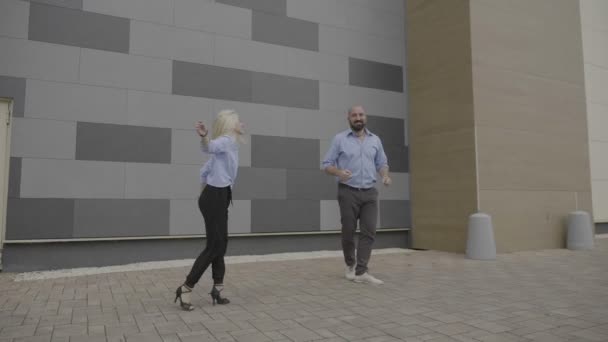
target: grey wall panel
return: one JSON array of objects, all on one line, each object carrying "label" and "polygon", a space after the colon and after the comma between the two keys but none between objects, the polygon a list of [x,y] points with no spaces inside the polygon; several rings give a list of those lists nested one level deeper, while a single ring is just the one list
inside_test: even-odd
[{"label": "grey wall panel", "polygon": [[23,117],[24,115],[25,100],[26,88],[26,80],[23,78],[4,76],[0,76],[0,97],[11,98],[13,99],[13,113],[12,113],[14,117]]},{"label": "grey wall panel", "polygon": [[275,15],[286,16],[286,0],[216,0],[216,2],[228,5],[251,9],[252,10],[269,13]]},{"label": "grey wall panel", "polygon": [[112,237],[135,236],[160,236],[169,235],[170,219],[170,201],[163,199],[79,199],[75,201],[74,218],[74,237]]},{"label": "grey wall panel", "polygon": [[81,160],[134,162],[162,163],[171,163],[171,128],[162,128],[106,124],[79,122],[77,126],[76,149],[76,159]]},{"label": "grey wall panel", "polygon": [[74,200],[70,199],[42,199],[20,198],[9,198],[7,206],[7,212],[6,235],[7,240],[36,239],[51,239],[70,238],[73,236],[74,218]]},{"label": "grey wall panel", "polygon": [[337,194],[337,189],[335,177],[327,175],[324,171],[317,169],[287,169],[287,199],[331,200],[335,199]]},{"label": "grey wall panel", "polygon": [[368,118],[367,128],[373,133],[379,136],[384,146],[385,145],[405,145],[405,129],[404,120],[400,119],[369,115]]},{"label": "grey wall panel", "polygon": [[318,200],[267,200],[255,199],[251,201],[251,231],[255,233],[268,232],[310,231],[320,231],[320,206]]},{"label": "grey wall panel", "polygon": [[398,145],[384,145],[385,154],[387,155],[388,161],[390,167],[390,171],[394,172],[398,172],[405,173],[409,172],[409,151],[408,146]]},{"label": "grey wall panel", "polygon": [[282,16],[278,16],[256,11],[252,13],[252,39],[258,41],[292,47],[302,49],[317,51],[319,50],[319,25],[313,22]]},{"label": "grey wall panel", "polygon": [[380,208],[380,226],[384,228],[411,228],[411,208],[410,201],[404,200],[380,200],[379,204]]},{"label": "grey wall panel", "polygon": [[128,19],[74,9],[51,6],[35,3],[30,4],[29,28],[28,35],[29,39],[38,41],[96,49],[125,53],[129,52],[130,32],[130,23]]},{"label": "grey wall panel", "polygon": [[350,57],[349,60],[349,85],[380,89],[398,92],[403,92],[403,70],[401,66],[354,58]]},{"label": "grey wall panel", "polygon": [[17,157],[11,157],[10,160],[9,171],[8,194],[8,198],[16,198],[20,197],[21,173],[22,159]]},{"label": "grey wall panel", "polygon": [[80,9],[80,11],[83,7],[83,0],[29,0],[30,2],[35,3],[47,4],[50,5],[62,7],[76,9]]},{"label": "grey wall panel", "polygon": [[234,199],[242,200],[255,199],[286,199],[286,169],[261,168],[255,167],[240,167],[238,173],[233,195]]},{"label": "grey wall panel", "polygon": [[315,109],[319,109],[319,82],[316,80],[311,80],[302,78],[285,76],[258,72],[252,75],[252,101],[256,103],[268,104],[300,108]]},{"label": "grey wall panel", "polygon": [[280,168],[309,169],[319,169],[319,140],[313,139],[289,138],[281,137],[253,135],[251,140],[252,148],[252,167]]},{"label": "grey wall panel", "polygon": [[194,96],[248,102],[252,102],[252,72],[243,70],[179,61],[173,61],[172,93],[180,95]]}]

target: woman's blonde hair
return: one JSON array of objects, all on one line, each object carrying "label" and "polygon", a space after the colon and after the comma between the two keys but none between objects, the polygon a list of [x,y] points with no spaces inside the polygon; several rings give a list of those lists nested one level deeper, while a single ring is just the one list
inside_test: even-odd
[{"label": "woman's blonde hair", "polygon": [[237,126],[240,122],[238,114],[233,110],[223,110],[218,113],[216,118],[213,124],[212,139],[216,139],[223,135],[227,135],[235,137],[239,134],[236,132]]}]

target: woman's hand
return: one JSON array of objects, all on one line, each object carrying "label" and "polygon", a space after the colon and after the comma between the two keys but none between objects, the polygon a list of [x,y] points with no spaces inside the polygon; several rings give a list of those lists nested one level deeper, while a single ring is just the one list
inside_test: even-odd
[{"label": "woman's hand", "polygon": [[206,137],[208,133],[208,130],[204,124],[200,121],[199,121],[195,123],[195,127],[198,134],[202,137]]}]

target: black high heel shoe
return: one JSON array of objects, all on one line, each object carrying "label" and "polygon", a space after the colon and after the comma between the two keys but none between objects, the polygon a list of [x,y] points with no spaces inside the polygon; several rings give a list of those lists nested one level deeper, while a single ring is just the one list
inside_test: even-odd
[{"label": "black high heel shoe", "polygon": [[210,293],[212,300],[213,305],[218,304],[224,305],[230,303],[230,301],[226,298],[222,298],[220,295],[221,290],[218,290],[215,285],[214,285]]},{"label": "black high heel shoe", "polygon": [[194,310],[194,307],[191,303],[183,301],[182,296],[182,294],[189,293],[193,292],[191,291],[193,290],[183,284],[176,289],[176,296],[174,302],[177,302],[178,298],[179,299],[180,305],[181,308],[186,311],[190,311]]}]

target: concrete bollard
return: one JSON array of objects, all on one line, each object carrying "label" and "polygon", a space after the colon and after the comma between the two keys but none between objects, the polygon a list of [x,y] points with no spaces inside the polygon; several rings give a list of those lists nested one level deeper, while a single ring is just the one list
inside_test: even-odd
[{"label": "concrete bollard", "polygon": [[573,250],[586,250],[593,249],[594,245],[594,230],[590,215],[584,211],[573,211],[568,216],[567,239],[567,248]]},{"label": "concrete bollard", "polygon": [[466,253],[466,258],[477,260],[492,260],[496,259],[496,249],[492,224],[491,217],[490,215],[482,213],[476,213],[469,216],[468,231]]}]

